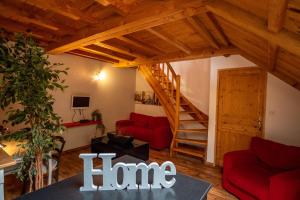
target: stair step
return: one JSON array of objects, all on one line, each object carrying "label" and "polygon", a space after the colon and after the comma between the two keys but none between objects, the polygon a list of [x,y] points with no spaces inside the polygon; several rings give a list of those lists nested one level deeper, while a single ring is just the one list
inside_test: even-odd
[{"label": "stair step", "polygon": [[179,120],[180,122],[185,123],[194,122],[198,122],[198,120],[192,119],[187,119],[183,120]]},{"label": "stair step", "polygon": [[184,103],[179,104],[182,106],[188,106],[190,104]]},{"label": "stair step", "polygon": [[208,129],[178,129],[175,131],[180,132],[196,133],[207,133]]},{"label": "stair step", "polygon": [[195,114],[195,112],[193,111],[180,111],[181,114]]},{"label": "stair step", "polygon": [[199,122],[197,123],[209,122],[206,120],[201,120],[191,119],[187,119],[185,120],[179,120],[181,124],[182,123],[186,123]]},{"label": "stair step", "polygon": [[202,140],[188,139],[176,138],[175,141],[179,143],[183,143],[187,144],[186,143],[198,145],[205,145],[206,147],[207,143],[207,140]]},{"label": "stair step", "polygon": [[185,154],[190,155],[201,158],[204,158],[205,157],[205,153],[204,150],[200,149],[198,149],[187,147],[175,147],[177,148],[173,148],[173,151]]}]

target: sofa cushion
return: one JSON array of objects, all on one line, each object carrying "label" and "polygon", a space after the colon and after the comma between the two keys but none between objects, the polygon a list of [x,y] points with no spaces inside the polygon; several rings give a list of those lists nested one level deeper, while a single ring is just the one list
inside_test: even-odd
[{"label": "sofa cushion", "polygon": [[133,126],[126,126],[124,127],[120,127],[118,131],[118,133],[123,135],[135,137],[134,133],[136,132],[132,131],[136,128]]},{"label": "sofa cushion", "polygon": [[278,163],[277,167],[281,169],[287,170],[291,170],[295,169],[300,168],[300,147],[288,146],[286,146],[286,147],[282,149],[279,156]]},{"label": "sofa cushion", "polygon": [[253,150],[258,157],[258,158],[272,167],[274,167],[278,165],[278,159],[281,149],[285,146],[282,144],[276,143],[269,140],[267,140],[257,137],[253,137],[251,141],[251,150]]},{"label": "sofa cushion", "polygon": [[242,190],[255,197],[262,200],[268,199],[269,191],[270,178],[273,174],[272,172],[258,165],[246,165],[242,166],[236,167],[229,172],[228,177],[229,182],[231,183]]},{"label": "sofa cushion", "polygon": [[150,143],[153,135],[153,133],[151,129],[144,128],[142,127],[133,126],[130,126],[126,127],[120,128],[119,133],[123,135],[127,135],[132,136],[136,139],[148,142],[149,143]]},{"label": "sofa cushion", "polygon": [[283,170],[295,169],[300,167],[300,147],[297,147],[289,146],[260,138],[259,137],[255,137],[253,138],[252,139],[250,149],[257,155],[259,159],[267,164],[271,167]]},{"label": "sofa cushion", "polygon": [[145,115],[136,113],[131,112],[133,113],[130,113],[130,120],[132,120],[135,126],[142,127],[149,127],[149,124],[152,119],[152,117],[150,116]]},{"label": "sofa cushion", "polygon": [[168,127],[170,126],[167,117],[152,117],[152,118],[149,122],[149,126],[150,128],[161,127]]}]

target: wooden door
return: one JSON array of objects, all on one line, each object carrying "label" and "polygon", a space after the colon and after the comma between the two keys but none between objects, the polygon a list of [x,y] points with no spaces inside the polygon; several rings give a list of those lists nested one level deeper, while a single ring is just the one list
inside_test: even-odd
[{"label": "wooden door", "polygon": [[217,136],[216,141],[216,164],[222,166],[223,162],[223,157],[226,152],[238,150],[248,149],[250,142],[252,136],[263,136],[264,115],[265,107],[266,75],[266,73],[261,68],[255,67],[251,67],[249,68],[243,68],[223,70],[219,71],[218,88],[217,120],[216,127]]}]

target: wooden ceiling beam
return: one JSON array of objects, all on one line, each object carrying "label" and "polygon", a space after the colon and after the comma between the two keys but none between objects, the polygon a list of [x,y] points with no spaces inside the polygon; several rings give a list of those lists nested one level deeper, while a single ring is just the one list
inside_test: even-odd
[{"label": "wooden ceiling beam", "polygon": [[35,14],[37,13],[32,12],[28,12],[11,5],[8,5],[8,3],[0,1],[0,15],[5,18],[11,19],[25,24],[34,24],[36,25],[50,30],[57,31],[59,30],[64,31],[69,26],[63,26],[54,22],[52,20],[45,18],[40,18],[42,17]]},{"label": "wooden ceiling beam", "polygon": [[132,4],[133,4],[138,0],[94,0],[103,6],[107,7],[110,6],[116,9],[117,10],[115,11],[124,16],[127,12],[128,13],[131,8]]},{"label": "wooden ceiling beam", "polygon": [[280,79],[293,87],[294,87],[299,90],[300,90],[298,83],[295,79],[290,77],[290,75],[287,75],[281,71],[278,71],[282,69],[275,69],[270,71],[268,67],[265,66],[265,64],[258,60],[254,57],[249,55],[249,54],[244,51],[241,51],[241,55],[252,62],[256,64],[260,67],[266,70],[267,71]]},{"label": "wooden ceiling beam", "polygon": [[125,55],[121,55],[115,52],[96,45],[89,45],[84,47],[78,48],[81,50],[101,55],[112,58],[117,60],[124,61],[133,61],[135,58],[130,57]]},{"label": "wooden ceiling beam", "polygon": [[188,17],[186,18],[190,26],[197,32],[214,48],[219,49],[220,47],[218,43],[214,37],[209,31],[206,27],[200,20],[195,18],[196,17]]},{"label": "wooden ceiling beam", "polygon": [[239,49],[235,47],[229,46],[230,47],[219,48],[221,49],[210,48],[195,50],[193,50],[191,54],[177,53],[168,54],[163,56],[156,56],[150,59],[153,61],[158,62],[156,63],[163,62],[169,62],[176,61],[189,60],[206,58],[218,56],[230,55],[239,54]]},{"label": "wooden ceiling beam", "polygon": [[143,54],[139,54],[128,49],[120,47],[115,47],[117,46],[110,45],[106,43],[100,42],[99,42],[94,45],[97,45],[104,48],[109,49],[113,51],[114,51],[125,54],[131,56],[135,57],[146,58]]},{"label": "wooden ceiling beam", "polygon": [[50,32],[45,31],[35,28],[30,28],[27,26],[21,23],[8,19],[6,19],[2,17],[0,17],[0,27],[5,29],[6,31],[16,33],[21,33],[27,35],[31,35],[34,37],[42,39],[46,41],[50,41],[55,42],[59,40],[59,37],[56,36],[49,33]]},{"label": "wooden ceiling beam", "polygon": [[95,1],[104,6],[107,6],[111,5],[111,2],[108,0],[95,0]]},{"label": "wooden ceiling beam", "polygon": [[73,50],[66,53],[77,55],[80,56],[94,59],[99,60],[104,62],[113,63],[119,63],[119,60],[114,59],[104,56],[93,53],[88,52],[76,49],[77,50]]},{"label": "wooden ceiling beam", "polygon": [[[64,38],[61,42],[49,47],[48,52],[51,54],[56,54],[61,53],[75,49],[81,46],[85,46],[91,44],[104,41],[110,39],[128,34],[157,26],[168,23],[180,20],[186,17],[186,10],[189,9],[188,15],[192,16],[206,11],[204,1],[194,0],[184,2],[189,5],[181,4],[179,8],[173,6],[180,0],[174,0],[172,1],[163,1],[159,3],[154,4],[154,2],[150,0],[151,5],[147,9],[146,4],[142,6],[147,10],[154,10],[158,12],[154,16],[152,12],[137,12],[139,13],[132,12],[124,17],[112,17],[108,19],[104,20],[97,25],[91,26],[86,27],[73,36]],[[194,4],[198,4],[195,6]]]},{"label": "wooden ceiling beam", "polygon": [[[285,17],[285,15],[287,7],[287,0],[269,0],[268,3],[269,3],[268,12],[268,30],[272,32],[277,33],[282,30]],[[268,45],[267,54],[268,68],[270,71],[274,71],[276,67],[277,57],[279,49],[279,47],[271,42],[269,40]]]},{"label": "wooden ceiling beam", "polygon": [[219,48],[221,49],[210,48],[194,50],[191,54],[187,54],[182,52],[168,54],[161,56],[157,56],[147,59],[139,59],[129,63],[124,63],[120,62],[119,64],[116,64],[116,66],[121,67],[132,67],[137,66],[141,64],[160,63],[167,62],[179,61],[197,59],[209,58],[211,57],[229,55],[240,54],[240,53],[239,49],[235,47],[229,46],[230,47]]},{"label": "wooden ceiling beam", "polygon": [[83,12],[80,10],[76,8],[71,5],[71,2],[62,2],[55,0],[42,0],[44,1],[38,0],[19,0],[29,5],[39,8],[39,9],[47,11],[48,10],[70,19],[78,21],[81,20],[88,23],[94,23],[99,22],[99,19],[90,16],[89,13]]},{"label": "wooden ceiling beam", "polygon": [[230,44],[230,42],[228,38],[225,34],[222,28],[219,24],[214,15],[210,12],[203,13],[205,14],[199,15],[204,19],[208,26],[209,27],[214,30],[214,31],[224,46],[229,46]]},{"label": "wooden ceiling beam", "polygon": [[273,32],[279,32],[283,27],[288,1],[289,0],[268,0],[268,30],[272,31]]},{"label": "wooden ceiling beam", "polygon": [[162,54],[163,54],[165,53],[160,50],[147,44],[141,42],[132,38],[129,39],[129,38],[122,36],[118,37],[115,38],[126,43],[134,46],[147,52],[149,52],[155,55]]},{"label": "wooden ceiling beam", "polygon": [[290,32],[286,30],[283,30],[276,34],[269,31],[266,28],[264,20],[261,19],[237,7],[225,2],[222,0],[217,0],[219,1],[214,1],[210,3],[206,6],[208,10],[235,25],[262,38],[276,45],[277,45],[298,56],[300,56],[300,36],[294,33]]},{"label": "wooden ceiling beam", "polygon": [[81,47],[77,49],[85,52],[94,54],[103,56],[113,59],[120,61],[118,62],[122,61],[126,61],[128,60],[121,59],[117,57],[104,53],[97,51],[84,47]]},{"label": "wooden ceiling beam", "polygon": [[152,29],[154,28],[145,29],[148,31],[148,32],[154,35],[168,43],[177,48],[180,50],[181,50],[187,54],[191,54],[191,49],[185,45],[181,42],[179,41],[174,37],[168,34],[168,35],[165,33],[161,33],[156,30]]},{"label": "wooden ceiling beam", "polygon": [[43,10],[50,10],[61,15],[69,18],[73,20],[79,20],[81,15],[78,11],[77,9],[73,9],[69,6],[67,6],[63,3],[57,1],[49,0],[45,1],[37,0],[19,0],[29,5],[39,8]]}]

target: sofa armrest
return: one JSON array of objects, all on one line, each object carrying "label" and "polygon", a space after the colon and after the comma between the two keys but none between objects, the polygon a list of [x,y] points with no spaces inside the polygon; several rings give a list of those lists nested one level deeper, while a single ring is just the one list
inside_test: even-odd
[{"label": "sofa armrest", "polygon": [[242,165],[246,165],[255,163],[259,160],[258,159],[254,153],[252,151],[248,150],[241,150],[239,151],[235,151],[226,153],[224,156],[224,168],[230,169],[236,166]]},{"label": "sofa armrest", "polygon": [[223,164],[223,168],[224,176],[226,176],[228,172],[232,170],[234,167],[239,166],[253,164],[257,162],[258,160],[256,156],[252,151],[248,150],[242,150],[238,151],[235,151],[226,153],[224,156]]},{"label": "sofa armrest", "polygon": [[300,169],[296,169],[296,170],[289,171],[281,173],[275,175],[270,178],[270,199],[275,200],[285,199],[294,200],[299,200],[300,198]]},{"label": "sofa armrest", "polygon": [[172,140],[172,133],[170,129],[170,127],[166,126],[160,126],[162,127],[157,127],[153,129],[152,147],[153,148],[157,149],[161,149],[169,147]]},{"label": "sofa armrest", "polygon": [[118,133],[118,130],[122,127],[130,126],[133,125],[133,121],[129,120],[120,120],[116,122],[116,130]]}]

